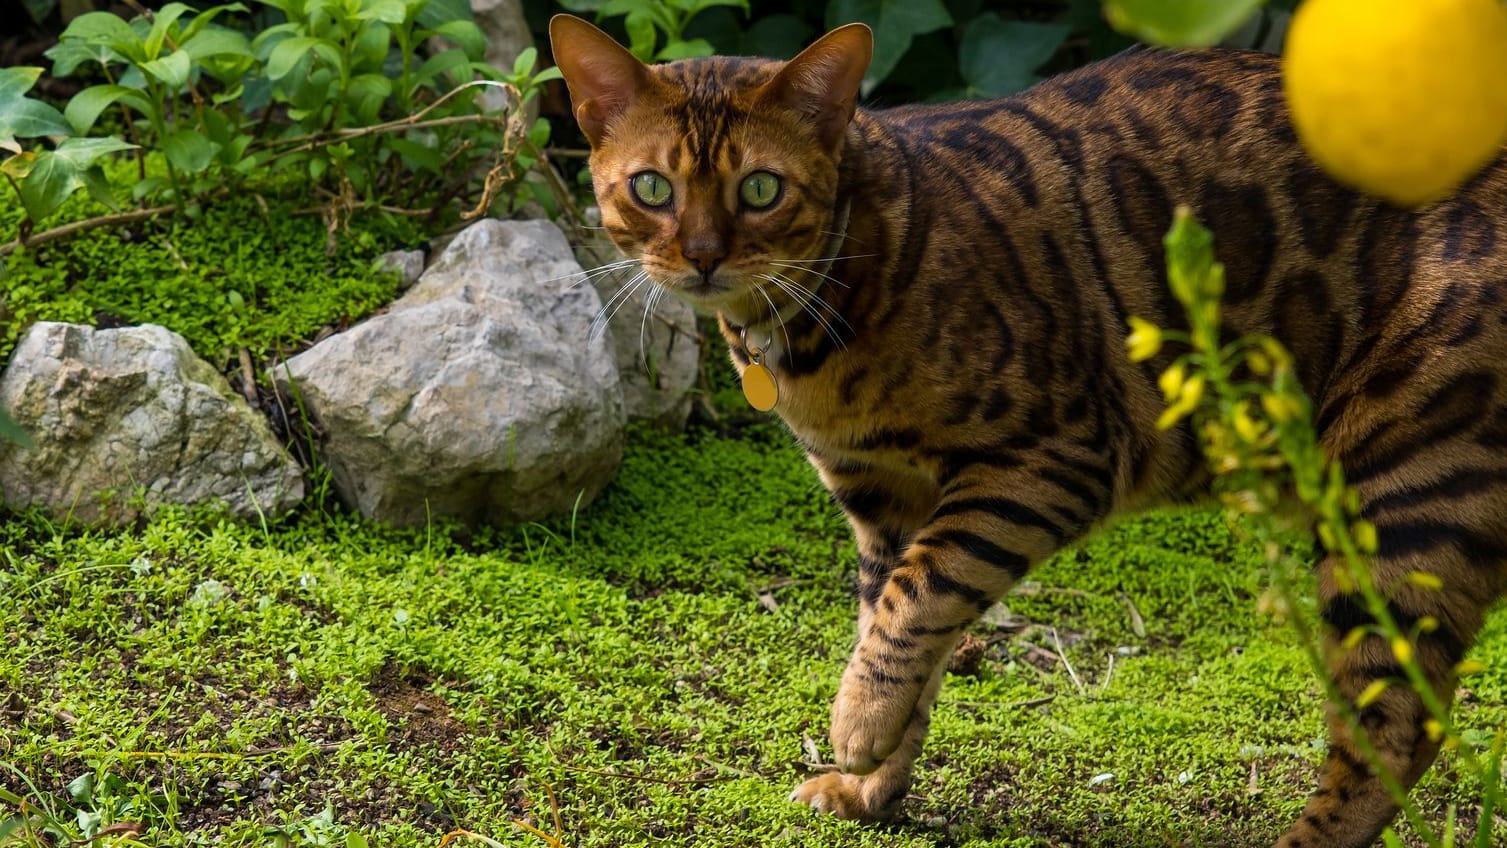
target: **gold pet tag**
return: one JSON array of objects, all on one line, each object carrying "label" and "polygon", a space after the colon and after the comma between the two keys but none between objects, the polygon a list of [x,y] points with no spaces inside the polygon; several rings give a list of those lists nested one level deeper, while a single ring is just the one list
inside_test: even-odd
[{"label": "gold pet tag", "polygon": [[778,400],[778,388],[773,373],[762,362],[762,354],[751,352],[752,363],[744,369],[742,376],[742,390],[746,399],[753,408],[761,412],[768,412],[774,408]]}]

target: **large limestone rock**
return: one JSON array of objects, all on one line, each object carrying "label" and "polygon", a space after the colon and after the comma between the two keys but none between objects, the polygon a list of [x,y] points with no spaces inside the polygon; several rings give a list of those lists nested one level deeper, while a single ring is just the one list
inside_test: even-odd
[{"label": "large limestone rock", "polygon": [[[590,275],[604,303],[610,304],[612,316],[608,329],[623,388],[625,410],[629,419],[645,421],[657,427],[677,431],[685,427],[691,408],[694,388],[698,379],[703,339],[698,330],[695,314],[687,304],[646,284],[633,287],[638,268],[631,266]],[[622,256],[608,239],[588,230],[575,246],[575,255],[584,268],[594,270],[622,260]]]},{"label": "large limestone rock", "polygon": [[10,506],[43,506],[55,515],[94,524],[125,524],[163,504],[194,505],[219,502],[239,517],[276,516],[291,510],[303,497],[302,470],[274,438],[264,418],[248,406],[213,367],[196,356],[181,336],[155,324],[110,330],[58,323],[37,323],[22,340],[0,380],[0,403],[36,443],[30,449],[0,442],[0,494]]},{"label": "large limestone rock", "polygon": [[565,287],[562,283],[580,271],[561,232],[548,221],[506,222],[484,219],[457,236],[408,293],[384,313],[289,360],[279,377],[289,391],[297,391],[324,435],[321,451],[339,495],[365,515],[399,525],[420,525],[434,516],[450,516],[472,523],[516,522],[570,511],[582,492],[586,503],[608,483],[621,458],[624,422],[621,387],[605,340],[588,340],[588,326],[600,303],[591,286]]}]

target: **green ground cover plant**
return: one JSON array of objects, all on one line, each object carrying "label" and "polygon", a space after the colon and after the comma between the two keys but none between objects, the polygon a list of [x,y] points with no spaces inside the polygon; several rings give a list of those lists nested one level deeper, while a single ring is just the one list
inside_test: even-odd
[{"label": "green ground cover plant", "polygon": [[[196,352],[224,370],[234,363],[243,347],[260,364],[279,351],[300,350],[323,326],[343,326],[390,302],[398,293],[396,275],[372,272],[372,260],[383,251],[422,244],[423,234],[411,219],[357,212],[344,236],[330,243],[326,226],[318,214],[302,214],[287,200],[247,194],[227,198],[205,209],[199,222],[178,226],[145,225],[124,231],[101,229],[6,257],[0,279],[0,361],[6,359],[25,328],[35,321],[63,321],[105,325],[159,323],[183,335]],[[102,207],[83,194],[69,198],[64,212],[83,218]],[[14,225],[24,214],[17,204],[0,202],[0,230]]]},{"label": "green ground cover plant", "polygon": [[[448,527],[392,532],[343,515],[308,512],[266,529],[164,514],[133,533],[92,532],[13,515],[0,532],[0,679],[0,842],[37,846],[104,833],[113,844],[435,846],[455,828],[515,846],[545,844],[514,821],[554,834],[552,796],[564,845],[1095,846],[1118,848],[1175,844],[1263,846],[1300,807],[1322,752],[1319,689],[1290,625],[1257,613],[1268,580],[1263,554],[1213,510],[1165,512],[1126,522],[1045,566],[975,633],[985,644],[976,672],[949,676],[915,793],[896,824],[874,829],[817,816],[784,801],[787,790],[824,755],[828,704],[851,644],[854,555],[842,519],[782,432],[764,424],[735,434],[633,435],[621,476],[598,503],[562,521],[469,535]],[[1473,655],[1489,668],[1469,681],[1457,724],[1476,739],[1507,721],[1507,615],[1496,614]],[[1454,803],[1467,823],[1480,790],[1446,753],[1417,794],[1420,810],[1437,820]]]}]

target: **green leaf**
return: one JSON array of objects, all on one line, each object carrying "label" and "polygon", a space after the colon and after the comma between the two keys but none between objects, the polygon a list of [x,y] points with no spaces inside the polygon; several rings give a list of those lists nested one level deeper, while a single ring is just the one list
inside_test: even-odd
[{"label": "green leaf", "polygon": [[413,77],[415,88],[467,64],[468,59],[463,51],[458,48],[447,50],[430,57],[414,72]]},{"label": "green leaf", "polygon": [[95,166],[84,171],[81,178],[87,191],[93,199],[112,210],[118,210],[121,206],[115,195],[113,186],[101,167]]},{"label": "green leaf", "polygon": [[1149,43],[1168,46],[1189,47],[1211,46],[1218,43],[1248,21],[1262,5],[1263,0],[1105,0],[1104,13],[1109,22],[1120,31]]},{"label": "green leaf", "polygon": [[59,37],[59,41],[79,40],[94,44],[103,44],[117,47],[128,44],[140,44],[142,40],[128,22],[114,14],[106,12],[88,12],[74,19]]},{"label": "green leaf", "polygon": [[213,144],[195,128],[183,128],[174,132],[162,141],[162,151],[175,167],[187,173],[199,173],[206,169],[213,159],[215,151]]},{"label": "green leaf", "polygon": [[793,58],[810,40],[813,34],[811,26],[797,16],[788,14],[778,14],[759,19],[749,26],[741,41],[741,52],[746,55],[783,59]]},{"label": "green leaf", "polygon": [[532,72],[537,62],[537,48],[530,46],[520,52],[513,64],[513,75],[520,77],[525,77]]},{"label": "green leaf", "polygon": [[104,84],[89,87],[81,91],[70,100],[65,109],[64,115],[76,135],[86,135],[94,125],[100,114],[116,102],[124,101],[130,107],[143,114],[150,114],[153,105],[137,90],[114,84]]},{"label": "green leaf", "polygon": [[171,2],[153,14],[151,28],[144,42],[145,57],[149,60],[154,60],[159,58],[166,40],[174,23],[184,14],[192,11],[189,7],[179,2]]},{"label": "green leaf", "polygon": [[60,41],[43,53],[53,61],[53,76],[64,77],[72,75],[79,66],[89,62],[94,62],[105,68],[109,63],[126,61],[121,55],[108,46],[101,44],[93,44],[80,40]]},{"label": "green leaf", "polygon": [[833,28],[841,24],[856,21],[867,23],[874,31],[874,55],[866,78],[874,82],[883,81],[909,48],[915,36],[953,25],[953,20],[941,0],[834,0],[828,5],[826,18],[828,27]]},{"label": "green leaf", "polygon": [[959,68],[966,82],[977,94],[996,97],[1012,94],[1033,84],[1039,79],[1034,72],[1055,54],[1071,31],[1068,25],[1004,20],[994,15],[984,14],[971,21],[964,29],[959,52]]},{"label": "green leaf", "polygon": [[423,7],[418,16],[417,22],[421,27],[434,28],[446,22],[460,20],[474,23],[475,18],[468,0],[429,0]]},{"label": "green leaf", "polygon": [[17,181],[16,186],[29,219],[34,224],[39,224],[58,209],[71,193],[83,185],[81,170],[52,151],[38,151],[34,156],[24,177]]},{"label": "green leaf", "polygon": [[731,7],[740,9],[747,14],[751,11],[747,0],[680,0],[693,15],[697,14],[707,9],[715,7]]},{"label": "green leaf", "polygon": [[220,56],[235,56],[249,58],[254,58],[250,43],[244,34],[227,28],[215,26],[204,30],[188,41],[181,44],[181,50],[196,61],[202,61],[206,58]]},{"label": "green leaf", "polygon": [[[272,47],[265,60],[265,73],[268,78],[275,81],[286,77],[306,55],[312,51],[313,46],[319,39],[309,36],[291,36],[280,40]],[[253,46],[259,46],[263,39],[259,36]]]},{"label": "green leaf", "polygon": [[422,171],[432,173],[440,173],[443,169],[445,157],[430,145],[403,138],[394,138],[389,141],[391,149],[401,157],[406,168],[412,171]]},{"label": "green leaf", "polygon": [[393,89],[393,81],[379,74],[362,74],[351,79],[346,95],[351,104],[353,111],[361,123],[372,123],[376,121],[382,105],[391,94]]},{"label": "green leaf", "polygon": [[185,87],[192,71],[192,59],[186,51],[177,50],[164,57],[149,61],[141,65],[142,70],[168,86],[171,90],[176,91]]},{"label": "green leaf", "polygon": [[91,167],[102,157],[115,153],[136,149],[138,146],[114,137],[99,137],[97,138],[71,138],[63,140],[54,151],[55,155],[73,166],[81,169]]},{"label": "green leaf", "polygon": [[320,46],[331,47],[334,46],[321,39],[309,36],[295,36],[280,41],[272,50],[267,60],[266,75],[274,81],[286,77],[305,56]]},{"label": "green leaf", "polygon": [[374,20],[389,24],[399,25],[405,22],[407,10],[406,5],[400,0],[363,0],[361,7],[355,16],[356,20]]},{"label": "green leaf", "polygon": [[246,12],[247,8],[242,3],[232,3],[206,9],[194,17],[184,28],[177,39],[180,48],[184,47],[210,25],[214,18],[223,12]]},{"label": "green leaf", "polygon": [[429,31],[452,42],[465,51],[469,58],[478,59],[485,53],[487,44],[485,36],[476,24],[469,21],[456,20],[443,23]]},{"label": "green leaf", "polygon": [[652,57],[657,39],[655,26],[652,18],[647,12],[635,11],[628,14],[624,21],[630,42],[629,49],[636,56],[644,61],[649,61]]},{"label": "green leaf", "polygon": [[709,42],[704,39],[697,38],[689,41],[677,41],[669,43],[657,53],[656,58],[660,60],[670,61],[687,58],[710,56],[715,52],[715,48]]},{"label": "green leaf", "polygon": [[26,9],[29,16],[35,24],[40,24],[48,18],[58,5],[57,0],[23,0],[23,5]]},{"label": "green leaf", "polygon": [[0,68],[0,148],[21,152],[16,139],[52,135],[70,135],[72,130],[62,114],[51,105],[25,97],[43,71],[40,67],[17,67]]}]

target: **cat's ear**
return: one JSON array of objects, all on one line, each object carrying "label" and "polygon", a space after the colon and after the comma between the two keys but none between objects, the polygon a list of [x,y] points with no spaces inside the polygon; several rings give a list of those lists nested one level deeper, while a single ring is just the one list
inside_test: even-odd
[{"label": "cat's ear", "polygon": [[851,23],[832,30],[788,62],[775,78],[765,85],[765,95],[806,116],[815,123],[822,141],[829,148],[834,148],[852,118],[860,92],[860,86],[870,64],[873,52],[873,36],[869,27],[861,23]]},{"label": "cat's ear", "polygon": [[603,138],[607,124],[629,106],[642,90],[651,84],[647,66],[598,28],[577,17],[559,13],[550,20],[549,31],[553,55],[568,87],[576,120],[594,148]]}]

